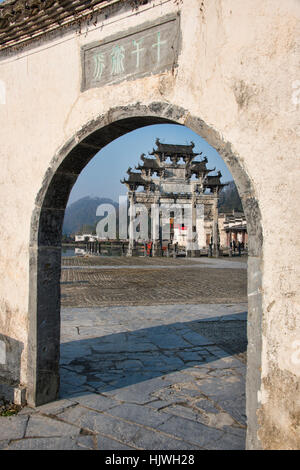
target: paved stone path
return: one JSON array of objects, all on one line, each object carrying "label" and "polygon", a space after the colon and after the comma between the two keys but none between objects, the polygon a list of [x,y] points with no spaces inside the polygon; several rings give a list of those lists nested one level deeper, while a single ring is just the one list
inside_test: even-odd
[{"label": "paved stone path", "polygon": [[[0,449],[95,449],[116,450],[127,449],[174,450],[217,449],[244,449],[246,425],[245,418],[245,363],[232,354],[224,342],[226,351],[219,346],[218,332],[222,331],[222,324],[227,329],[246,320],[246,304],[174,305],[96,308],[62,308],[61,384],[61,399],[56,402],[42,406],[37,409],[24,408],[16,417],[0,417]],[[201,335],[201,320],[205,328],[208,338]],[[208,327],[210,321],[213,329]]]},{"label": "paved stone path", "polygon": [[247,269],[247,256],[237,257],[230,257],[211,258],[207,257],[193,258],[179,257],[175,258],[169,257],[147,257],[141,256],[137,257],[117,256],[98,256],[88,255],[86,256],[82,256],[62,257],[62,263],[63,267],[82,267],[86,266],[93,267],[101,267],[105,266],[114,267],[134,267],[134,268],[142,266],[157,267],[193,267],[193,266],[202,267],[238,269]]},{"label": "paved stone path", "polygon": [[247,265],[244,259],[240,260],[200,258],[196,259],[176,258],[162,258],[94,257],[85,258],[64,258],[62,274],[62,305],[68,307],[86,307],[116,305],[122,306],[139,305],[155,305],[181,303],[231,303],[247,301],[246,289]]}]

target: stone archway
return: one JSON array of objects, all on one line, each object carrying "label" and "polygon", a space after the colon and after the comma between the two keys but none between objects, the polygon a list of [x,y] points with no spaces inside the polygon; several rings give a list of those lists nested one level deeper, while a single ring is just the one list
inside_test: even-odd
[{"label": "stone archway", "polygon": [[138,104],[113,108],[107,113],[88,123],[68,142],[55,155],[47,171],[41,188],[37,196],[31,222],[30,251],[30,278],[28,358],[27,393],[29,404],[36,406],[57,399],[59,388],[60,316],[61,233],[65,209],[70,192],[80,172],[99,150],[112,141],[128,132],[148,125],[166,123],[182,124],[196,132],[218,151],[228,166],[234,178],[242,200],[247,222],[249,237],[248,283],[248,354],[247,387],[248,447],[259,447],[257,440],[257,430],[256,411],[258,407],[257,394],[260,387],[261,341],[261,325],[262,309],[261,286],[262,234],[259,205],[252,184],[237,155],[233,154],[230,143],[224,142],[218,133],[197,117],[191,115],[187,110],[168,103],[155,102],[147,106]]}]

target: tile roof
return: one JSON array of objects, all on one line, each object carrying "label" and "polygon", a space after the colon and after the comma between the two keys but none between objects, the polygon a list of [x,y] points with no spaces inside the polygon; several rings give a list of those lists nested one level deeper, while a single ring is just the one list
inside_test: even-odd
[{"label": "tile roof", "polygon": [[113,5],[119,3],[127,3],[132,7],[147,3],[147,0],[90,0],[86,1],[76,0],[5,0],[0,6],[0,50],[1,50],[27,42],[37,37],[44,35],[49,32],[81,21],[88,18],[92,19],[94,14],[99,10]]}]

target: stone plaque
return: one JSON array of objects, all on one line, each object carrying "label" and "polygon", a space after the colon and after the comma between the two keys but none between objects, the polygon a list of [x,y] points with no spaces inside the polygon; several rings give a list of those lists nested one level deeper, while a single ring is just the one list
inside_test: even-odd
[{"label": "stone plaque", "polygon": [[113,36],[102,41],[82,47],[82,91],[92,88],[115,83],[126,80],[138,78],[152,74],[156,74],[176,67],[178,58],[180,34],[179,15],[174,15],[161,18],[159,22],[149,23],[142,25],[138,28],[131,29],[125,32],[121,35]]},{"label": "stone plaque", "polygon": [[189,184],[175,183],[170,183],[172,182],[168,183],[162,183],[161,186],[164,192],[171,193],[189,193],[191,192],[191,188]]}]

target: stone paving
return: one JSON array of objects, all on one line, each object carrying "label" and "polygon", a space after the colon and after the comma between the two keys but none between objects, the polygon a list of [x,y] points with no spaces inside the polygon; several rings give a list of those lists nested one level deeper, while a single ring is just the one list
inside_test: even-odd
[{"label": "stone paving", "polygon": [[95,257],[71,258],[63,258],[62,282],[62,305],[68,307],[75,307],[147,305],[155,305],[181,303],[226,303],[247,302],[246,282],[247,278],[247,266],[245,258],[212,259],[208,258],[183,258],[115,257]]},{"label": "stone paving", "polygon": [[247,269],[247,256],[242,256],[211,258],[205,256],[200,258],[180,257],[152,257],[136,256],[132,257],[108,256],[84,255],[86,256],[80,256],[62,257],[62,264],[64,267],[71,266],[75,267],[86,266],[102,266],[131,267],[145,266],[156,267],[187,266],[191,267],[192,266],[218,268],[234,268]]},{"label": "stone paving", "polygon": [[[148,449],[153,450],[244,449],[246,428],[245,411],[245,356],[239,356],[245,351],[245,341],[236,343],[232,334],[226,336],[233,339],[233,348],[226,341],[220,347],[222,327],[231,333],[237,325],[245,324],[247,304],[223,304],[139,306],[80,308],[62,308],[61,378],[61,399],[33,410],[26,407],[15,417],[0,417],[0,449],[100,449],[111,450]],[[201,321],[206,335],[202,335]]]}]

